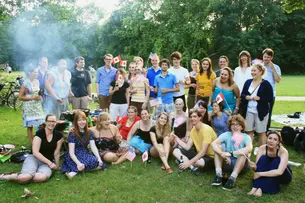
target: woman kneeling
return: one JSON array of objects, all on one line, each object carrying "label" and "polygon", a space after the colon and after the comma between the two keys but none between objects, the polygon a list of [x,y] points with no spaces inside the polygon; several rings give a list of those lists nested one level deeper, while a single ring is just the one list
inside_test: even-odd
[{"label": "woman kneeling", "polygon": [[52,170],[59,169],[60,149],[63,141],[62,134],[54,129],[56,125],[56,116],[51,114],[46,116],[45,123],[45,128],[38,130],[33,140],[32,149],[33,155],[29,155],[25,160],[22,167],[21,173],[5,174],[0,175],[0,180],[6,180],[21,183],[26,183],[31,181],[36,182],[45,182],[52,174]]},{"label": "woman kneeling", "polygon": [[[68,137],[69,149],[66,153],[62,167],[62,170],[68,178],[68,179],[72,179],[78,172],[88,171],[92,170],[105,168],[106,166],[102,161],[98,153],[94,140],[93,132],[88,129],[88,124],[86,116],[84,112],[78,110],[75,112],[74,121],[74,132],[71,132]],[[89,143],[92,152],[94,155],[90,154],[87,147]]]},{"label": "woman kneeling", "polygon": [[292,178],[292,172],[288,165],[288,151],[284,147],[280,145],[281,141],[281,137],[279,133],[274,131],[272,131],[267,134],[267,144],[260,147],[256,159],[256,164],[250,161],[250,167],[254,169],[255,171],[254,177],[254,181],[252,189],[247,195],[262,196],[262,193],[271,194],[279,193],[280,189],[279,184],[287,184],[291,182]]}]

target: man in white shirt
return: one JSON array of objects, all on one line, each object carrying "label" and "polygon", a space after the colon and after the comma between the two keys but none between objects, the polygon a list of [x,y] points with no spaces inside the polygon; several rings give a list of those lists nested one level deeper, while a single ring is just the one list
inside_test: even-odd
[{"label": "man in white shirt", "polygon": [[183,67],[180,66],[180,64],[182,57],[181,53],[177,51],[176,51],[171,54],[171,59],[173,66],[167,71],[170,73],[176,76],[178,83],[179,81],[180,87],[180,91],[174,93],[174,101],[179,98],[180,98],[183,100],[184,104],[183,110],[186,111],[185,91],[185,86],[183,85],[189,85],[190,83],[189,73],[187,69]]}]

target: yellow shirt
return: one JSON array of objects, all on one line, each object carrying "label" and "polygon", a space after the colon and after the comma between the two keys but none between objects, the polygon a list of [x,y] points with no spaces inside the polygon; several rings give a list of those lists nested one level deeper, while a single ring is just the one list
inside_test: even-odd
[{"label": "yellow shirt", "polygon": [[218,138],[215,132],[209,125],[203,124],[199,131],[194,127],[191,131],[190,136],[190,138],[193,142],[195,146],[197,153],[201,151],[203,143],[204,144],[209,144],[208,148],[205,155],[206,155],[213,158],[214,156],[214,151],[211,146],[211,143]]},{"label": "yellow shirt", "polygon": [[216,77],[216,76],[215,72],[212,72],[209,80],[207,74],[204,74],[200,75],[200,73],[197,74],[195,79],[196,79],[198,86],[198,91],[197,95],[203,97],[210,96],[212,89],[212,85],[213,81]]}]

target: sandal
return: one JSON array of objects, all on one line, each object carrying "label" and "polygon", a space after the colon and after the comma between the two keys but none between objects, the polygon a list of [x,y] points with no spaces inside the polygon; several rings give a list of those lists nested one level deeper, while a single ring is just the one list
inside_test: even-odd
[{"label": "sandal", "polygon": [[164,170],[166,170],[165,165],[162,163],[161,169]]},{"label": "sandal", "polygon": [[174,173],[172,172],[174,171],[170,168],[166,168],[168,169],[165,169],[168,174]]}]

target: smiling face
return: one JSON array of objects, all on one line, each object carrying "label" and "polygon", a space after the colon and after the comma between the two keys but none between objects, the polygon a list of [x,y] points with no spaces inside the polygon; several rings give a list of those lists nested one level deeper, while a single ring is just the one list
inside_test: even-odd
[{"label": "smiling face", "polygon": [[193,61],[191,65],[192,67],[192,71],[197,73],[198,71],[199,73],[199,64],[198,63]]},{"label": "smiling face", "polygon": [[161,68],[163,72],[166,72],[168,69],[169,68],[167,62],[166,64],[165,62],[161,64]]},{"label": "smiling face", "polygon": [[183,109],[184,104],[182,100],[183,99],[177,99],[175,102],[175,107],[176,111],[179,111]]},{"label": "smiling face", "polygon": [[206,115],[205,114],[207,110],[204,106],[201,105],[200,104],[198,109],[199,111],[202,115]]},{"label": "smiling face", "polygon": [[218,113],[220,110],[219,104],[216,103],[218,102],[214,102],[212,106],[213,111],[214,113]]},{"label": "smiling face", "polygon": [[219,61],[219,67],[221,68],[228,67],[228,63],[226,59],[224,58],[220,58]]},{"label": "smiling face", "polygon": [[241,55],[240,60],[242,64],[247,64],[248,62],[248,56],[244,55]]},{"label": "smiling face", "polygon": [[204,71],[207,71],[208,70],[210,65],[208,61],[206,60],[205,59],[202,63],[202,67]]},{"label": "smiling face", "polygon": [[133,119],[136,115],[135,110],[133,108],[129,108],[127,113],[128,117],[128,118]]},{"label": "smiling face", "polygon": [[229,72],[226,70],[221,70],[220,79],[222,83],[224,83],[228,82],[229,76]]},{"label": "smiling face", "polygon": [[161,114],[158,119],[159,124],[163,126],[167,124],[168,120],[168,116],[164,114]]},{"label": "smiling face", "polygon": [[153,67],[158,67],[159,61],[159,59],[157,58],[153,58],[152,60],[151,58],[151,63]]},{"label": "smiling face", "polygon": [[80,130],[85,128],[85,127],[87,123],[87,122],[86,118],[81,117],[77,120],[77,124]]},{"label": "smiling face", "polygon": [[135,68],[135,74],[138,75],[142,74],[142,68],[137,65]]},{"label": "smiling face", "polygon": [[104,62],[107,67],[111,66],[112,61],[113,57],[109,56],[106,55],[104,58]]},{"label": "smiling face", "polygon": [[175,57],[173,57],[172,60],[173,66],[177,67],[181,67],[180,66],[181,59],[179,59]]},{"label": "smiling face", "polygon": [[253,66],[251,70],[251,74],[253,78],[253,79],[257,79],[262,77],[262,71],[257,68],[258,67]]},{"label": "smiling face", "polygon": [[48,67],[48,59],[44,57],[42,58],[41,59],[39,63],[40,67],[44,69],[47,69]]},{"label": "smiling face", "polygon": [[34,69],[31,73],[30,71],[30,78],[31,80],[39,78],[38,77],[38,69]]},{"label": "smiling face", "polygon": [[77,63],[76,64],[77,68],[84,68],[85,66],[85,61],[83,60],[81,60]]},{"label": "smiling face", "polygon": [[239,122],[235,121],[232,121],[231,126],[231,131],[234,132],[241,132],[242,131],[242,127]]},{"label": "smiling face", "polygon": [[198,116],[196,112],[192,113],[190,116],[190,120],[193,126],[197,125],[200,121],[201,119],[202,118]]},{"label": "smiling face", "polygon": [[267,146],[270,148],[277,148],[280,144],[279,136],[275,133],[272,133],[268,135],[267,140]]},{"label": "smiling face", "polygon": [[272,60],[274,58],[266,53],[263,55],[263,63],[265,64],[269,64]]},{"label": "smiling face", "polygon": [[53,131],[56,125],[57,121],[55,116],[48,116],[48,117],[45,122],[46,126],[47,129]]},{"label": "smiling face", "polygon": [[144,122],[145,121],[150,119],[150,116],[147,110],[145,110],[145,109],[141,111],[141,118]]}]

